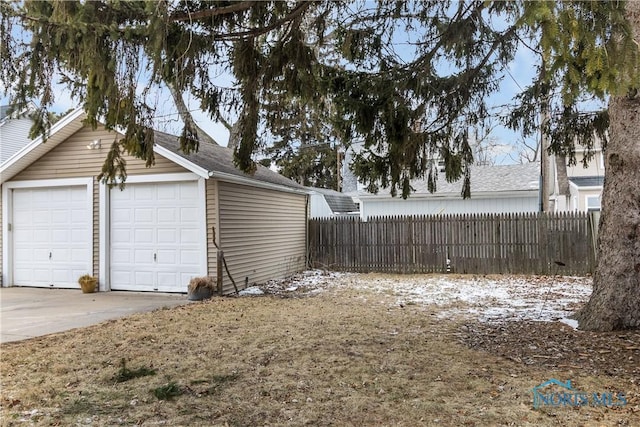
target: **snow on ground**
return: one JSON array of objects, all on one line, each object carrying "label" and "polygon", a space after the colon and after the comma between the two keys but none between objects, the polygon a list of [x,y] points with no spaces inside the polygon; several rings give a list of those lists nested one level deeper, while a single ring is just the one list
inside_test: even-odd
[{"label": "snow on ground", "polygon": [[514,320],[553,321],[559,320],[575,328],[576,322],[567,318],[587,300],[591,292],[592,278],[557,276],[525,276],[435,275],[355,274],[310,270],[283,280],[273,281],[240,292],[245,295],[274,294],[285,296],[300,296],[312,294],[331,288],[342,287],[361,289],[392,296],[395,304],[434,306],[438,308],[438,317],[470,316],[485,322],[493,322]]}]

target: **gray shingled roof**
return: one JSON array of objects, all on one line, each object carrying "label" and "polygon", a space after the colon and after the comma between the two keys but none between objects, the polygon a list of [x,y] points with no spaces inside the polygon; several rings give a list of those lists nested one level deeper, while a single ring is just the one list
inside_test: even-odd
[{"label": "gray shingled roof", "polygon": [[[471,166],[471,196],[475,193],[492,192],[507,192],[528,191],[537,190],[539,186],[540,163],[526,163],[515,165]],[[436,195],[461,195],[463,180],[461,179],[452,183],[446,181],[444,171],[438,174]],[[415,194],[429,194],[427,179],[412,180],[411,184],[415,190]],[[381,190],[378,194],[385,194],[385,190]],[[359,192],[360,195],[366,195],[370,193]]]},{"label": "gray shingled roof", "polygon": [[157,131],[155,133],[155,143],[201,167],[211,172],[225,173],[240,177],[287,187],[300,190],[305,190],[305,188],[297,183],[261,165],[257,165],[257,171],[252,175],[247,174],[235,167],[233,160],[233,150],[228,148],[208,143],[200,143],[198,152],[193,154],[187,155],[180,151],[178,137],[176,136]]},{"label": "gray shingled roof", "polygon": [[323,195],[326,201],[333,213],[342,213],[355,212],[359,210],[351,197],[343,193],[330,189],[319,188],[311,187],[307,187],[307,189],[317,192]]},{"label": "gray shingled roof", "polygon": [[603,186],[604,177],[600,176],[585,176],[583,177],[570,177],[569,180],[577,186],[580,187],[592,187]]}]

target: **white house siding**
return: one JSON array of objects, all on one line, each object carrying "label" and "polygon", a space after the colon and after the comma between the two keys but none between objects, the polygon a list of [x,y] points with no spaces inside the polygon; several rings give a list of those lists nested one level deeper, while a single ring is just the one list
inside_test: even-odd
[{"label": "white house siding", "polygon": [[28,136],[33,123],[32,119],[26,118],[22,118],[18,119],[7,119],[4,123],[0,125],[0,138],[1,142],[0,151],[0,163],[8,159],[23,147],[24,147],[29,140]]},{"label": "white house siding", "polygon": [[[233,183],[218,181],[219,219],[219,240],[231,274],[241,290],[247,277],[249,285],[283,277],[305,268],[306,258],[306,195],[297,194],[247,186]],[[225,273],[223,293],[233,292],[233,286]]]},{"label": "white house siding", "polygon": [[362,219],[365,220],[370,217],[385,216],[425,215],[448,214],[477,213],[507,213],[534,212],[538,211],[539,206],[537,194],[533,194],[529,196],[519,196],[499,198],[478,198],[464,199],[435,198],[429,199],[425,198],[405,199],[372,199],[362,198],[360,206]]},{"label": "white house siding", "polygon": [[331,209],[325,199],[324,195],[320,194],[310,194],[310,218],[323,218],[332,217],[333,213]]},{"label": "white house siding", "polygon": [[[12,178],[13,181],[84,177],[94,177],[93,222],[94,226],[93,235],[93,275],[99,276],[99,249],[98,226],[99,221],[98,182],[96,178],[100,172],[110,146],[116,135],[100,126],[96,131],[87,126],[69,136],[66,140]],[[133,175],[188,172],[187,170],[165,158],[156,154],[154,167],[147,168],[144,161],[125,155],[127,175]],[[97,139],[101,140],[102,149],[88,150],[87,145]]]}]

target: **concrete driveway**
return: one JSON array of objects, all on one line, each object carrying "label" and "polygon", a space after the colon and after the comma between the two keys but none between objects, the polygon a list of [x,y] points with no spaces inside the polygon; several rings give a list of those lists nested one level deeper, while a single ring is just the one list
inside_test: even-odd
[{"label": "concrete driveway", "polygon": [[11,287],[9,288],[0,288],[0,343],[21,340],[96,324],[111,319],[120,318],[138,312],[144,312],[166,307],[172,307],[189,303],[186,295],[112,291],[84,294],[78,289],[56,289]]}]

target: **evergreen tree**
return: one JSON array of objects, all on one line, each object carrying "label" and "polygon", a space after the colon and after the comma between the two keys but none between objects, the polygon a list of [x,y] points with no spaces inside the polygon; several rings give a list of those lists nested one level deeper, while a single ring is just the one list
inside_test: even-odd
[{"label": "evergreen tree", "polygon": [[[17,103],[37,98],[45,111],[53,101],[51,82],[56,72],[86,110],[90,124],[104,123],[108,129],[124,128],[124,138],[112,146],[102,177],[109,182],[126,175],[121,157],[123,150],[153,164],[153,108],[146,95],[158,87],[169,87],[179,108],[183,92],[195,96],[213,120],[232,109],[239,113],[239,141],[235,157],[238,166],[249,173],[256,168],[251,156],[265,148],[264,135],[278,135],[295,114],[275,114],[277,107],[305,113],[307,119],[324,123],[346,144],[358,138],[365,148],[355,157],[354,171],[372,192],[382,188],[405,197],[411,192],[410,179],[426,177],[435,190],[435,158],[444,159],[448,181],[464,178],[463,197],[469,196],[469,165],[474,161],[467,130],[492,121],[489,100],[520,46],[529,45],[540,53],[539,73],[532,84],[517,99],[520,104],[508,122],[526,134],[543,104],[549,106],[550,115],[544,129],[551,137],[551,150],[572,159],[576,141],[591,148],[595,133],[602,133],[610,121],[606,114],[583,115],[579,109],[585,97],[612,98],[611,144],[620,152],[607,151],[603,224],[611,235],[629,242],[625,254],[630,261],[615,263],[611,253],[617,246],[601,242],[599,265],[593,289],[613,289],[610,280],[623,280],[622,301],[611,298],[584,312],[584,323],[595,329],[632,328],[640,327],[640,294],[637,175],[626,175],[631,167],[639,170],[637,134],[621,125],[636,117],[637,99],[626,95],[639,87],[637,7],[631,2],[625,17],[625,2],[432,1],[363,2],[223,1],[188,0],[174,1],[26,1],[0,4],[2,79]],[[197,149],[202,136],[186,109],[178,108],[183,117],[181,148],[186,154]],[[232,73],[238,83],[232,90],[216,85],[216,75],[222,72]],[[623,199],[632,212],[611,210],[610,198]],[[608,229],[606,217],[624,221],[624,227]],[[635,191],[610,183],[622,175]]]}]

